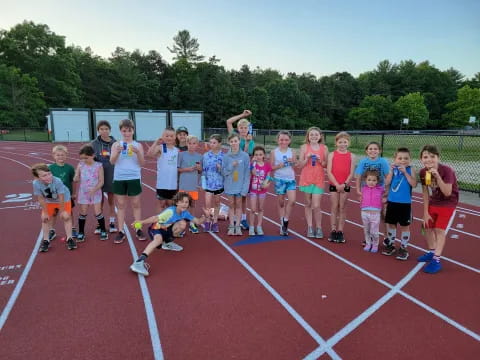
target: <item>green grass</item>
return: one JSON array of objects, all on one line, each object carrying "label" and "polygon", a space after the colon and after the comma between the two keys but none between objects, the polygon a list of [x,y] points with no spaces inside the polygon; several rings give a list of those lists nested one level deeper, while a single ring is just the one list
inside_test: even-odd
[{"label": "green grass", "polygon": [[0,140],[11,141],[31,141],[46,142],[50,141],[48,132],[46,130],[30,129],[18,129],[14,130],[10,130],[8,134],[0,134]]}]

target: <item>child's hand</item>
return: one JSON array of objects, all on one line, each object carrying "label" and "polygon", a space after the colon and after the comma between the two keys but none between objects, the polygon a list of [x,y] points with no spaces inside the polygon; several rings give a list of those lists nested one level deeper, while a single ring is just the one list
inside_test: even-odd
[{"label": "child's hand", "polygon": [[382,197],[382,203],[385,203],[383,204],[387,203],[387,196],[385,195],[383,196]]},{"label": "child's hand", "polygon": [[208,219],[210,216],[210,210],[204,207],[203,206],[202,211],[203,211],[206,218]]},{"label": "child's hand", "polygon": [[75,194],[71,194],[71,198],[72,200],[76,200],[77,196]]},{"label": "child's hand", "polygon": [[362,200],[362,193],[358,191],[357,192],[359,199],[360,203]]},{"label": "child's hand", "polygon": [[130,145],[129,145],[132,152],[136,154],[140,153],[139,152],[139,149],[135,146],[132,144]]},{"label": "child's hand", "polygon": [[42,222],[44,223],[48,223],[49,219],[49,215],[46,213],[42,212],[41,217]]},{"label": "child's hand", "polygon": [[406,170],[405,166],[401,165],[397,166],[398,169],[401,173],[406,174]]},{"label": "child's hand", "polygon": [[430,214],[425,214],[423,218],[423,225],[425,229],[429,228],[429,224],[434,221],[433,220],[431,216],[430,215]]},{"label": "child's hand", "polygon": [[88,193],[90,197],[93,197],[95,195],[96,191],[93,187],[92,189],[89,190]]},{"label": "child's hand", "polygon": [[343,193],[345,188],[345,184],[340,184],[336,186],[336,189],[338,193]]},{"label": "child's hand", "polygon": [[244,110],[242,114],[243,118],[250,117],[248,116],[252,115],[252,112],[249,110]]},{"label": "child's hand", "polygon": [[112,150],[118,154],[120,154],[123,149],[123,146],[118,142],[117,142],[112,146]]},{"label": "child's hand", "polygon": [[217,162],[216,166],[219,171],[221,171],[222,167],[222,165],[218,163]]},{"label": "child's hand", "polygon": [[253,138],[252,134],[247,134],[246,139],[247,141],[251,141]]},{"label": "child's hand", "polygon": [[440,174],[439,174],[437,169],[433,168],[432,168],[428,171],[430,171],[432,175],[436,178],[439,178],[440,176]]}]

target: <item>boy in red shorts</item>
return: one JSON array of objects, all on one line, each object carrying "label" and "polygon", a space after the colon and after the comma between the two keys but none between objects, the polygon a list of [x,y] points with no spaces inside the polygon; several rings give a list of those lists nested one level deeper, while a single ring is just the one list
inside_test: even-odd
[{"label": "boy in red shorts", "polygon": [[438,149],[435,145],[425,145],[422,149],[420,155],[420,159],[424,167],[419,173],[423,191],[424,208],[423,225],[426,231],[426,237],[429,248],[429,252],[416,259],[420,262],[429,262],[423,269],[424,272],[433,274],[439,272],[442,268],[440,261],[446,238],[446,231],[450,226],[454,216],[459,197],[457,179],[453,169],[439,162],[440,155]]}]

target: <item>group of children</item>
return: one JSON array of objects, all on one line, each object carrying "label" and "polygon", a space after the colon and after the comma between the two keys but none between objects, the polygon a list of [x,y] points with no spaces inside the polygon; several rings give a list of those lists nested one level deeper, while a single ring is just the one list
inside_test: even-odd
[{"label": "group of children", "polygon": [[[53,220],[58,215],[64,220],[68,249],[75,250],[77,241],[85,241],[85,224],[89,205],[93,205],[100,239],[106,241],[109,232],[116,232],[113,242],[119,244],[125,240],[125,213],[128,198],[132,204],[135,234],[139,240],[146,240],[143,226],[148,225],[148,233],[152,241],[130,268],[137,273],[149,275],[145,261],[155,248],[178,251],[183,248],[174,242],[174,238],[183,236],[188,228],[192,234],[200,233],[200,228],[207,232],[219,232],[218,220],[221,193],[227,198],[229,210],[227,235],[237,236],[247,229],[250,236],[265,235],[262,225],[265,200],[270,183],[274,183],[281,235],[288,235],[289,219],[296,201],[297,184],[295,168],[300,169],[298,188],[305,196],[306,237],[323,239],[321,197],[324,192],[325,172],[328,179],[331,205],[329,242],[344,243],[345,209],[351,181],[355,176],[364,230],[362,246],[365,251],[375,253],[379,251],[379,237],[381,218],[386,224],[383,254],[407,261],[409,255],[407,249],[410,237],[412,190],[417,184],[417,177],[411,165],[411,152],[405,147],[397,148],[391,165],[381,156],[381,146],[374,141],[365,146],[366,156],[355,166],[355,157],[348,149],[351,137],[344,131],[335,136],[335,151],[329,152],[319,128],[313,126],[307,130],[305,141],[298,153],[290,147],[292,137],[288,131],[279,131],[277,135],[277,147],[271,151],[268,158],[263,146],[255,146],[251,124],[247,119],[252,113],[248,110],[227,120],[229,150],[225,153],[222,148],[222,137],[216,133],[209,138],[207,151],[203,155],[199,153],[199,139],[195,136],[189,136],[187,128],[167,128],[145,153],[141,144],[133,140],[134,124],[130,119],[120,122],[121,141],[116,141],[110,134],[110,124],[105,121],[99,122],[97,128],[99,135],[91,144],[85,145],[80,149],[80,161],[76,169],[66,163],[67,149],[59,144],[53,148],[54,165],[37,164],[32,167],[34,178],[34,193],[41,203],[44,240],[39,251],[47,251],[55,235]],[[427,145],[421,151],[420,158],[424,167],[420,172],[424,201],[424,226],[430,251],[417,260],[428,262],[424,272],[435,273],[441,269],[440,258],[445,242],[445,232],[453,215],[458,199],[458,187],[453,169],[439,163],[439,152],[435,146]],[[157,158],[157,215],[142,220],[140,197],[142,191],[141,169],[146,157]],[[200,197],[200,191],[205,194],[205,206],[201,217],[194,217],[188,210]],[[78,232],[72,236],[72,209],[75,199],[79,205]],[[105,221],[103,192],[109,205],[108,228]],[[118,232],[115,224],[114,209],[114,195],[117,208]],[[400,230],[400,246],[396,248],[397,224]],[[78,194],[75,198],[73,185],[79,182]],[[250,216],[247,222],[247,198],[250,206]]]}]

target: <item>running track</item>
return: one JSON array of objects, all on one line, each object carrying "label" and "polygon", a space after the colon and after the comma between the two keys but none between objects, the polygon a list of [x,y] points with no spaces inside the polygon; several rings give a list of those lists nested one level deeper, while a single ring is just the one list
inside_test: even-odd
[{"label": "running track", "polygon": [[[3,226],[0,235],[0,359],[316,359],[475,359],[480,357],[480,238],[477,224],[480,219],[480,208],[463,204],[459,206],[448,233],[443,272],[437,275],[425,275],[415,260],[425,246],[418,219],[414,222],[409,261],[402,262],[390,257],[362,252],[360,245],[363,234],[357,201],[352,194],[347,205],[346,244],[332,244],[325,240],[306,239],[303,217],[303,195],[298,193],[289,237],[241,245],[249,237],[226,237],[226,224],[221,224],[220,234],[189,235],[178,241],[185,249],[179,253],[157,251],[148,260],[152,267],[148,279],[130,272],[129,265],[145,245],[128,234],[128,242],[115,246],[111,240],[102,243],[93,232],[95,222],[91,212],[87,221],[87,241],[70,253],[59,239],[63,233],[60,222],[57,226],[57,237],[48,253],[39,255],[40,231],[39,211],[31,196],[31,177],[28,167],[37,162],[51,162],[51,144],[0,142],[0,167],[3,171],[0,196],[0,212]],[[143,171],[142,216],[146,217],[155,214],[155,161],[147,161]],[[264,229],[266,234],[275,236],[279,233],[275,194],[268,194]],[[322,200],[324,232],[329,228],[329,202],[327,194]],[[70,144],[70,163],[76,166],[79,144]],[[414,215],[421,216],[420,195],[415,194]]]}]

